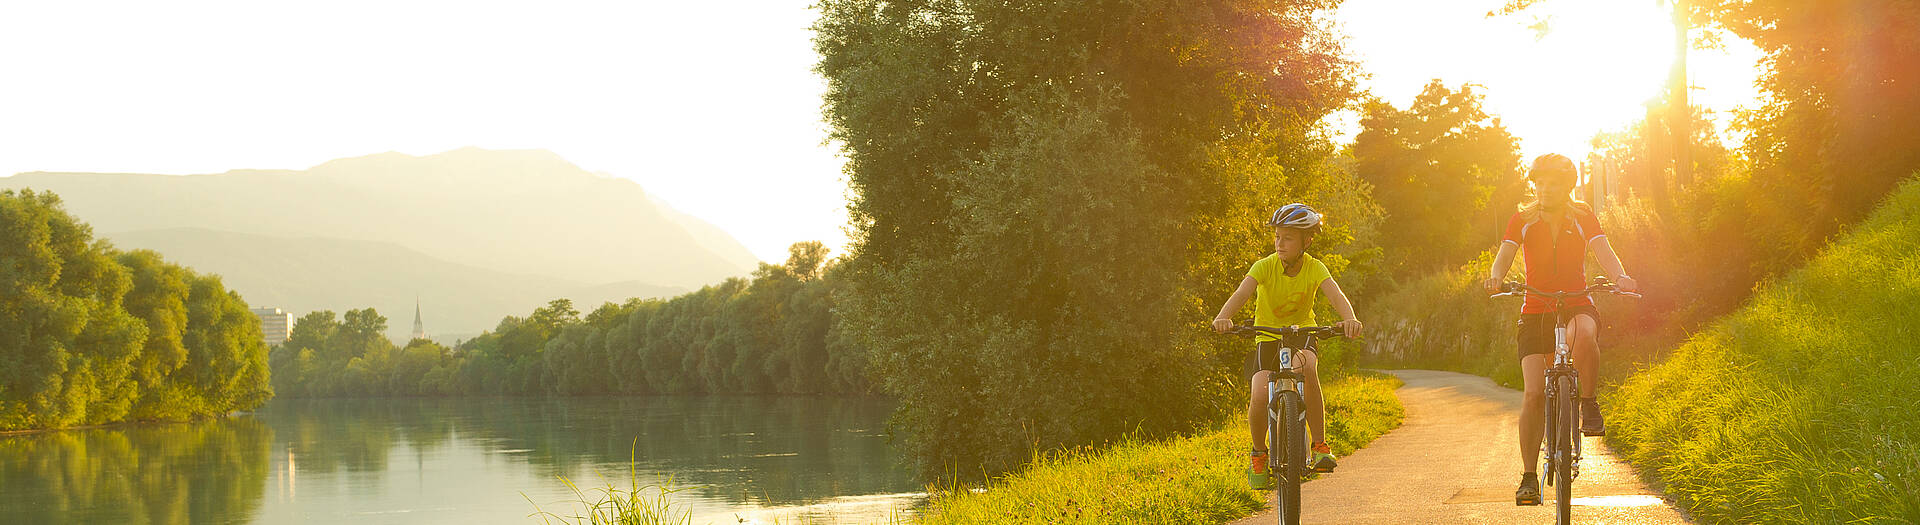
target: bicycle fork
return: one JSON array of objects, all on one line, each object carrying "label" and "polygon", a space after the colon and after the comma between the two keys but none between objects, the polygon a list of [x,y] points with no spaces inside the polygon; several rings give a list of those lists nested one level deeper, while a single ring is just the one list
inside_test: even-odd
[{"label": "bicycle fork", "polygon": [[[1557,326],[1555,331],[1556,339],[1555,363],[1546,372],[1544,419],[1547,424],[1546,435],[1546,479],[1550,485],[1554,478],[1557,455],[1562,454],[1556,442],[1561,439],[1569,439],[1571,456],[1568,462],[1571,479],[1579,477],[1580,463],[1583,457],[1583,440],[1579,431],[1578,372],[1572,365],[1564,326]],[[1563,396],[1571,396],[1575,410],[1561,415],[1557,410]],[[1571,391],[1561,392],[1560,378],[1569,378],[1567,387]],[[1570,421],[1557,421],[1564,414]],[[1561,433],[1560,427],[1564,427],[1566,431]]]}]

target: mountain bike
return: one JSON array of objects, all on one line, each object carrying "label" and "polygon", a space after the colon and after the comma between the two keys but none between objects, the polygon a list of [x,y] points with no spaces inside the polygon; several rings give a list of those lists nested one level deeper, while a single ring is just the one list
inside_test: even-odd
[{"label": "mountain bike", "polygon": [[1532,295],[1545,297],[1553,301],[1555,345],[1552,364],[1545,372],[1546,421],[1544,471],[1543,480],[1555,488],[1557,524],[1568,525],[1571,518],[1571,484],[1578,475],[1582,451],[1578,411],[1579,379],[1577,371],[1573,366],[1566,325],[1572,320],[1565,317],[1565,303],[1568,298],[1586,296],[1595,293],[1608,293],[1631,297],[1641,297],[1638,293],[1621,291],[1604,277],[1596,277],[1594,284],[1580,291],[1546,292],[1519,282],[1505,282],[1501,287],[1502,292],[1491,296],[1495,298]]},{"label": "mountain bike", "polygon": [[1296,349],[1290,343],[1297,342],[1302,349],[1314,338],[1344,333],[1338,328],[1331,326],[1304,326],[1275,327],[1257,326],[1250,320],[1234,327],[1231,333],[1247,335],[1269,334],[1278,340],[1275,370],[1267,367],[1269,361],[1265,355],[1255,355],[1260,370],[1269,372],[1267,414],[1268,472],[1276,477],[1276,512],[1282,525],[1298,525],[1301,508],[1301,484],[1308,473],[1307,454],[1310,439],[1306,431],[1304,402],[1301,391],[1304,376],[1298,371],[1294,358]]}]

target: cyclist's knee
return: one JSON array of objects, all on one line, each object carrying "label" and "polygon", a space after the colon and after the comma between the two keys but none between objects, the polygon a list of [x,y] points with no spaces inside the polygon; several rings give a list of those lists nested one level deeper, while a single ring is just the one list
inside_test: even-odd
[{"label": "cyclist's knee", "polygon": [[1572,339],[1577,342],[1585,341],[1590,342],[1596,338],[1597,332],[1597,321],[1591,316],[1583,313],[1575,316],[1569,324]]},{"label": "cyclist's knee", "polygon": [[1317,377],[1317,353],[1309,351],[1299,353],[1301,373],[1306,376],[1308,380],[1315,380]]}]

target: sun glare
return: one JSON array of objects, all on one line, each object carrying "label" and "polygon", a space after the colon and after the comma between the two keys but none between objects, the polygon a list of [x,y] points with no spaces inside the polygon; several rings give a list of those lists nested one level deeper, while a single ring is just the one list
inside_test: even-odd
[{"label": "sun glare", "polygon": [[[1346,46],[1367,74],[1362,86],[1398,107],[1406,108],[1429,80],[1439,79],[1452,89],[1471,82],[1484,97],[1484,108],[1519,139],[1523,157],[1555,152],[1583,159],[1595,133],[1623,129],[1646,117],[1648,104],[1663,95],[1674,58],[1673,31],[1669,8],[1657,1],[1611,2],[1548,0],[1518,14],[1487,17],[1505,1],[1434,2],[1397,0],[1347,0],[1335,18],[1350,39]],[[1694,105],[1718,111],[1753,105],[1756,50],[1743,42],[1730,42],[1726,50],[1694,51],[1688,55]]]}]

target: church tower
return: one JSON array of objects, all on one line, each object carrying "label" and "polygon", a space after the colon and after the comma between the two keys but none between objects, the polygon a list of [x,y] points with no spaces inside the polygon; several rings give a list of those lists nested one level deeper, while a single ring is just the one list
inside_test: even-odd
[{"label": "church tower", "polygon": [[425,339],[428,337],[424,327],[420,311],[420,307],[418,298],[416,298],[416,310],[411,339]]}]

